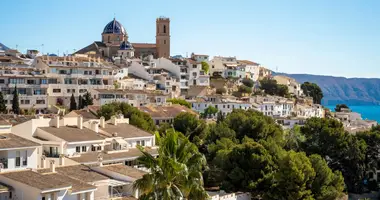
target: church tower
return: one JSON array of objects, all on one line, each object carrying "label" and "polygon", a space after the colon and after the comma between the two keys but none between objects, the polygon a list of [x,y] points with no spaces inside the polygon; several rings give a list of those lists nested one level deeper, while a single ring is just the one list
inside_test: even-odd
[{"label": "church tower", "polygon": [[158,58],[163,57],[168,58],[170,55],[170,19],[165,17],[160,17],[156,19],[156,40],[157,56]]}]

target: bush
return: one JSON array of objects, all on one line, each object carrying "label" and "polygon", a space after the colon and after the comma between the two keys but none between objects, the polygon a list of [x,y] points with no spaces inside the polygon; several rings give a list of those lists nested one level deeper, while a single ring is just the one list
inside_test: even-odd
[{"label": "bush", "polygon": [[168,99],[167,102],[171,102],[173,104],[177,104],[185,106],[188,108],[191,108],[191,103],[187,102],[186,100],[177,98],[172,98],[174,99]]},{"label": "bush", "polygon": [[225,88],[220,88],[216,89],[216,94],[223,94],[227,92]]},{"label": "bush", "polygon": [[242,85],[240,86],[238,91],[242,93],[251,93],[252,92],[252,88],[248,87],[244,85]]},{"label": "bush", "polygon": [[254,81],[253,80],[248,78],[244,78],[242,81],[243,84],[248,87],[251,88],[254,86]]}]

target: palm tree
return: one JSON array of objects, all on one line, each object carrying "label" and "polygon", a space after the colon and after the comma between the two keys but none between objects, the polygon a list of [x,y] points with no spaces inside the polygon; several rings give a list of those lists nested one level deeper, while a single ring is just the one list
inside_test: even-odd
[{"label": "palm tree", "polygon": [[156,141],[159,146],[158,155],[157,159],[145,151],[140,146],[139,148],[143,155],[138,159],[139,163],[150,170],[150,173],[146,174],[134,183],[134,188],[139,190],[140,195],[139,199],[156,200],[162,199],[169,200],[177,200],[182,199],[201,200],[208,199],[208,195],[203,186],[202,170],[206,167],[206,160],[203,154],[199,153],[197,147],[193,144],[182,134],[182,133],[170,130],[162,137],[156,132]]}]

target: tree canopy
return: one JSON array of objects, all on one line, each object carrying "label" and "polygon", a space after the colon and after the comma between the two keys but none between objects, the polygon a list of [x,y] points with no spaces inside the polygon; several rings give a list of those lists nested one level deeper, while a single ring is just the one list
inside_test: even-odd
[{"label": "tree canopy", "polygon": [[253,80],[248,78],[244,78],[242,81],[243,84],[248,87],[251,88],[254,86],[254,81]]},{"label": "tree canopy", "polygon": [[19,99],[19,95],[18,93],[17,86],[15,86],[13,93],[12,109],[12,110],[14,114],[20,114]]},{"label": "tree canopy", "polygon": [[77,104],[75,98],[73,93],[70,99],[70,111],[78,109],[77,108]]},{"label": "tree canopy", "polygon": [[175,98],[171,98],[173,99],[168,99],[167,102],[171,102],[173,104],[177,104],[182,105],[188,108],[191,108],[191,103],[187,102],[185,99]]},{"label": "tree canopy", "polygon": [[308,82],[304,82],[301,86],[301,88],[303,91],[303,92],[305,95],[313,98],[313,102],[317,104],[321,104],[321,101],[323,97],[323,93],[321,89],[317,84]]},{"label": "tree canopy", "polygon": [[341,112],[343,108],[344,109],[349,109],[349,107],[345,104],[337,104],[335,108],[333,109],[337,112]]},{"label": "tree canopy", "polygon": [[83,99],[82,104],[83,108],[88,106],[89,105],[93,105],[93,99],[90,92],[87,91],[84,96]]},{"label": "tree canopy", "polygon": [[202,68],[202,70],[205,71],[206,74],[210,73],[209,72],[209,64],[207,62],[203,61],[201,62]]},{"label": "tree canopy", "polygon": [[213,106],[210,105],[210,106],[206,108],[202,114],[202,117],[205,118],[210,118],[214,115],[218,113],[218,109]]},{"label": "tree canopy", "polygon": [[279,84],[278,85],[276,80],[267,78],[265,78],[260,81],[260,89],[264,90],[265,93],[271,95],[275,95],[285,97],[289,95],[289,90],[287,86],[285,85]]}]

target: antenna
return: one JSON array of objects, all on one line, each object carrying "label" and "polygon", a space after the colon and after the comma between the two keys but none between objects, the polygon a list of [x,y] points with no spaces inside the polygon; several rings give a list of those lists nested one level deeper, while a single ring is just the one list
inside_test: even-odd
[{"label": "antenna", "polygon": [[16,51],[18,48],[18,44],[16,44]]}]

